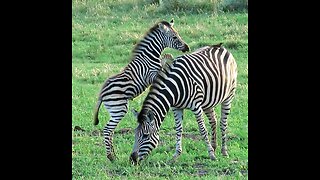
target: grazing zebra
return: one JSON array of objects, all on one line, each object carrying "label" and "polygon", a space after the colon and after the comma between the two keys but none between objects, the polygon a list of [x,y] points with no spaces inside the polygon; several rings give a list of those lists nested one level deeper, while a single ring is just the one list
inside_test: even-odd
[{"label": "grazing zebra", "polygon": [[99,124],[98,114],[101,103],[103,102],[111,117],[109,121],[106,125],[103,131],[105,140],[107,154],[107,158],[113,161],[115,158],[114,149],[112,143],[112,136],[117,125],[127,112],[128,108],[128,100],[131,100],[142,93],[154,80],[158,72],[162,67],[162,62],[160,58],[160,55],[164,49],[168,47],[179,50],[183,52],[189,51],[189,46],[182,40],[177,31],[173,28],[174,22],[172,19],[170,22],[162,21],[156,24],[151,28],[140,42],[134,47],[132,61],[126,66],[122,72],[106,80],[101,89],[94,113],[94,125]]},{"label": "grazing zebra", "polygon": [[[149,92],[143,104],[141,112],[137,115],[138,121],[138,125],[135,131],[135,142],[130,160],[135,164],[146,157],[158,144],[159,140],[159,129],[170,107],[173,107],[177,134],[176,150],[172,160],[176,160],[182,151],[182,130],[183,109],[189,109],[195,114],[200,132],[204,139],[208,149],[209,155],[212,160],[216,159],[214,152],[217,146],[216,139],[216,116],[213,108],[221,103],[221,121],[220,123],[222,135],[222,144],[221,151],[224,156],[228,156],[226,142],[227,120],[227,116],[230,112],[231,104],[235,94],[237,73],[237,66],[233,55],[226,49],[218,45],[214,45],[201,48],[190,54],[183,55],[174,59],[172,64],[162,70],[152,84]],[[203,118],[203,111],[209,120],[212,130],[212,134],[211,145],[209,141],[208,135]]]}]

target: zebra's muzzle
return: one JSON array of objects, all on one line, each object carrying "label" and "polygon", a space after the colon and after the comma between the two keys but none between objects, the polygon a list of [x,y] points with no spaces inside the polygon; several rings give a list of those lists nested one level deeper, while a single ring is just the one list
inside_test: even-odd
[{"label": "zebra's muzzle", "polygon": [[186,52],[190,50],[189,46],[186,44],[185,43],[184,49],[181,50],[183,53]]},{"label": "zebra's muzzle", "polygon": [[133,152],[130,157],[130,161],[135,165],[137,165],[138,153],[137,152]]}]

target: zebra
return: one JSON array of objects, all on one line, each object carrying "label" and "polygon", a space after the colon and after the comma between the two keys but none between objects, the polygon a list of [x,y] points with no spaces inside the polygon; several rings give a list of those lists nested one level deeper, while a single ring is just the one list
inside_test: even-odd
[{"label": "zebra", "polygon": [[[130,156],[130,160],[133,164],[137,164],[146,157],[153,149],[157,147],[159,140],[159,129],[170,107],[173,109],[176,129],[176,149],[172,160],[176,160],[180,155],[182,151],[182,130],[183,110],[188,109],[192,111],[196,118],[200,132],[207,146],[208,152],[211,160],[216,160],[215,151],[217,147],[216,138],[216,115],[214,109],[217,105],[221,105],[221,114],[220,125],[222,136],[222,144],[221,151],[223,156],[228,156],[227,147],[226,143],[227,139],[226,133],[227,129],[227,117],[230,112],[232,99],[234,99],[237,80],[237,64],[232,54],[225,48],[220,45],[207,46],[200,48],[192,53],[183,55],[178,57],[173,60],[172,64],[162,70],[152,84],[148,94],[144,101],[140,113],[135,114],[137,117],[138,125],[135,131],[135,141],[133,150]],[[212,129],[212,138],[210,143],[202,114],[204,113],[208,117],[210,125]]]},{"label": "zebra", "polygon": [[115,161],[115,155],[112,140],[114,131],[117,125],[127,112],[128,110],[128,101],[131,100],[141,94],[154,80],[158,72],[162,67],[163,62],[160,58],[160,55],[165,48],[171,48],[179,50],[183,52],[189,51],[189,46],[182,39],[174,28],[173,29],[174,22],[173,18],[170,22],[164,21],[155,24],[136,45],[132,52],[133,56],[131,62],[119,73],[107,79],[103,85],[98,96],[98,100],[94,112],[94,126],[99,123],[98,115],[100,106],[103,103],[110,115],[110,119],[103,129],[105,145],[106,145],[107,158],[111,161]]}]

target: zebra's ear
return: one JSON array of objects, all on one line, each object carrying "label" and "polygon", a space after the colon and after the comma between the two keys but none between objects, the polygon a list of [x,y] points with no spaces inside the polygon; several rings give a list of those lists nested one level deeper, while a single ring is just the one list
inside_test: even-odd
[{"label": "zebra's ear", "polygon": [[161,23],[158,24],[158,25],[161,31],[167,33],[169,30],[169,28],[165,25]]},{"label": "zebra's ear", "polygon": [[172,20],[170,22],[170,26],[173,27],[174,23],[174,19],[172,17]]},{"label": "zebra's ear", "polygon": [[138,118],[139,112],[137,110],[133,109],[132,108],[132,112],[135,118]]}]

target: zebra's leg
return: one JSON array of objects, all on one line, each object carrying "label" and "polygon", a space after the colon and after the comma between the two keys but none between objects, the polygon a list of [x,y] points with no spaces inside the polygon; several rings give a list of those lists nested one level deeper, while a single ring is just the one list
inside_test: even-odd
[{"label": "zebra's leg", "polygon": [[214,150],[215,151],[217,147],[216,134],[216,127],[217,121],[215,112],[213,108],[211,108],[204,110],[204,111],[209,120],[209,123],[211,127],[212,131],[212,135],[211,144]]},{"label": "zebra's leg", "polygon": [[118,106],[105,106],[108,111],[110,115],[110,119],[108,123],[106,125],[103,130],[104,134],[104,139],[106,147],[106,153],[107,157],[110,161],[114,161],[116,157],[115,156],[113,145],[113,137],[114,131],[118,124],[125,115],[127,113],[128,107],[128,103],[123,104]]},{"label": "zebra's leg", "polygon": [[196,117],[197,122],[199,127],[199,130],[204,139],[206,144],[207,144],[208,152],[211,160],[215,160],[216,158],[214,154],[214,150],[210,143],[208,136],[208,133],[206,128],[205,125],[202,114],[203,114],[203,112],[202,108],[197,108],[199,109],[193,110],[193,111]]},{"label": "zebra's leg", "polygon": [[183,117],[183,109],[180,109],[172,108],[174,115],[175,122],[176,138],[176,150],[174,156],[173,154],[173,159],[174,161],[181,155],[182,151],[182,137],[183,127],[182,123]]},{"label": "zebra's leg", "polygon": [[221,105],[221,119],[220,123],[221,135],[222,141],[221,152],[223,156],[228,156],[227,147],[227,125],[228,127],[227,121],[227,117],[230,112],[231,107],[231,103],[233,99],[233,95],[232,95],[224,101]]}]

